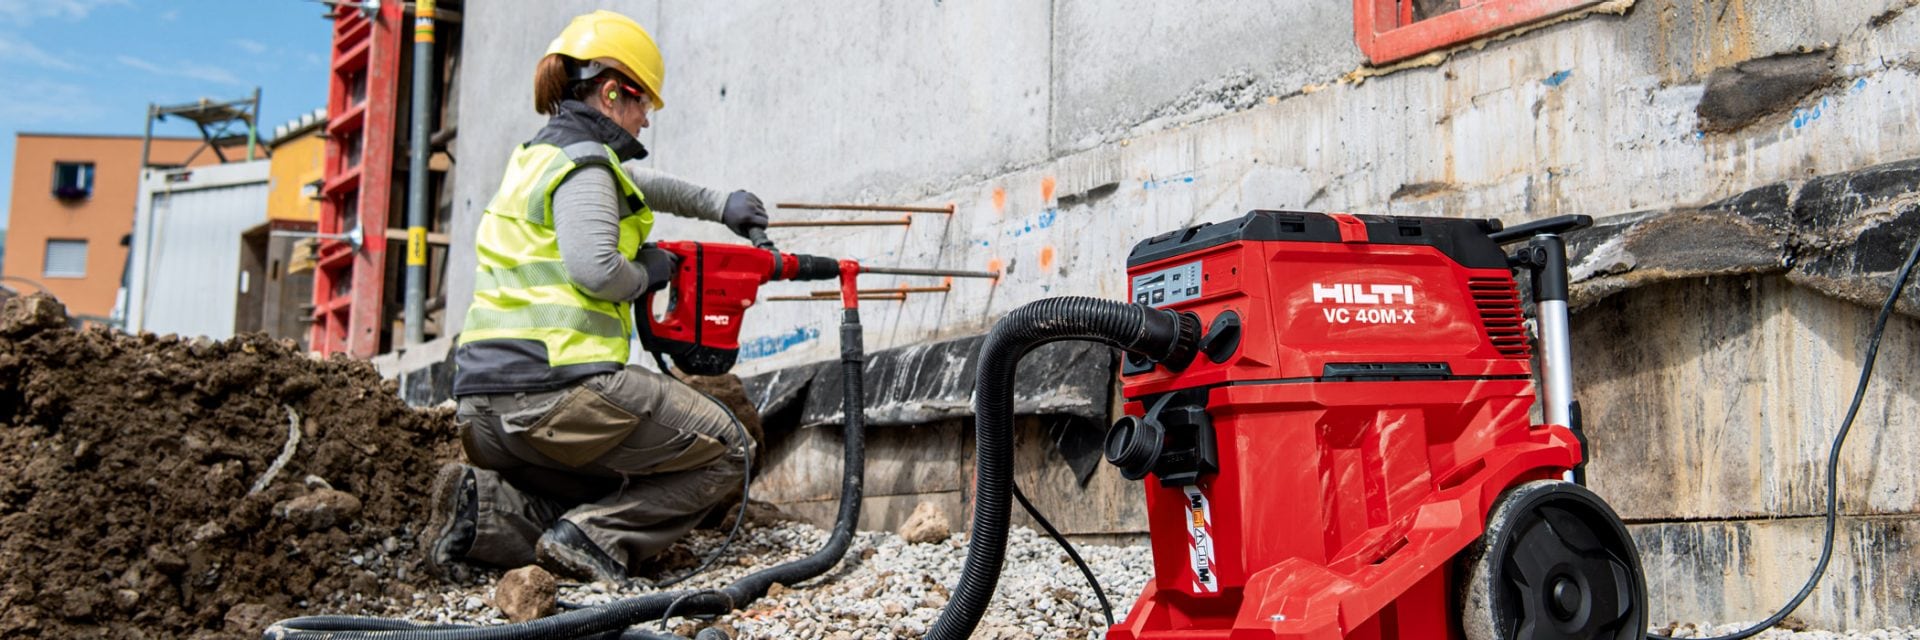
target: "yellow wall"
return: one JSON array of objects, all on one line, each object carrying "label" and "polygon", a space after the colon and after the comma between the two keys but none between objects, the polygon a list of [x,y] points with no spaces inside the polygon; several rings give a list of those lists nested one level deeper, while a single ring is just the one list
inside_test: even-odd
[{"label": "yellow wall", "polygon": [[271,159],[268,204],[268,218],[273,221],[317,222],[320,201],[307,198],[302,192],[304,185],[322,179],[325,159],[325,141],[319,134],[322,129],[316,127],[289,140],[275,145]]}]

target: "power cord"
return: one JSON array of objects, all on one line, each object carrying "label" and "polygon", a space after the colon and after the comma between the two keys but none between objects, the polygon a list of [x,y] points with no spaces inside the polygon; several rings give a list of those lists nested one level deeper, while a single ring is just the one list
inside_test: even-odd
[{"label": "power cord", "polygon": [[735,521],[723,543],[713,551],[696,567],[687,573],[674,578],[656,583],[655,588],[664,589],[678,584],[701,574],[710,568],[734,543],[747,517],[750,500],[750,487],[752,479],[755,444],[750,433],[736,415],[720,400],[672,374],[664,357],[655,352],[654,357],[661,373],[711,401],[729,417],[739,432],[745,455],[740,505],[735,516]]},{"label": "power cord", "polygon": [[659,626],[662,631],[668,631],[668,622],[682,603],[689,599],[697,596],[714,595],[725,596],[720,590],[709,589],[690,592],[673,600],[664,611],[659,621]]},{"label": "power cord", "polygon": [[[1825,527],[1821,554],[1811,576],[1800,590],[1785,606],[1760,623],[1729,635],[1704,638],[1699,640],[1740,640],[1752,637],[1780,623],[1808,598],[1825,573],[1832,556],[1837,525],[1837,466],[1842,449],[1852,427],[1871,379],[1883,333],[1915,265],[1920,259],[1920,241],[1917,241],[1897,274],[1888,297],[1880,311],[1871,332],[1860,375],[1851,402],[1841,426],[1831,444],[1827,462]],[[1649,638],[1656,640],[1674,640],[1669,637],[1650,633]]]},{"label": "power cord", "polygon": [[1055,528],[1027,498],[1016,483],[1012,484],[1014,497],[1023,508],[1041,527],[1068,555],[1090,585],[1099,601],[1108,626],[1112,627],[1116,624],[1108,598],[1091,569],[1078,553],[1074,546]]}]

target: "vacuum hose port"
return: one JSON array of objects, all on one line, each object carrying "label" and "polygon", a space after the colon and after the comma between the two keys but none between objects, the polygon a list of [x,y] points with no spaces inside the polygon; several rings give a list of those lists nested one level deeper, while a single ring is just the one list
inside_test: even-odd
[{"label": "vacuum hose port", "polygon": [[1145,336],[1131,349],[1139,349],[1147,356],[1172,371],[1183,371],[1195,358],[1198,353],[1202,329],[1198,315],[1190,311],[1178,312],[1148,308],[1145,314]]},{"label": "vacuum hose port", "polygon": [[1160,457],[1165,441],[1165,428],[1155,420],[1125,415],[1111,426],[1105,437],[1105,456],[1108,461],[1118,467],[1124,477],[1129,480],[1141,480],[1154,468]]}]

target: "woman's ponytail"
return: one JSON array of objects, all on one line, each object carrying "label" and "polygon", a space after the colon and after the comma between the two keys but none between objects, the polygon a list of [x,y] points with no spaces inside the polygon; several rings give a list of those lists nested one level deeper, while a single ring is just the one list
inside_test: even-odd
[{"label": "woman's ponytail", "polygon": [[535,111],[542,115],[551,115],[557,112],[559,103],[566,98],[571,79],[568,60],[564,55],[556,53],[543,57],[537,65],[534,77],[534,93]]}]

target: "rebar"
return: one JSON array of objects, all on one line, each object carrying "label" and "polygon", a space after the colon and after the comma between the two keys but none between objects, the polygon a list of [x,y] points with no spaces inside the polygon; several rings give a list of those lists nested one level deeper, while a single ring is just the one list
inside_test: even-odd
[{"label": "rebar", "polygon": [[935,213],[951,215],[955,212],[955,205],[951,204],[937,207],[925,206],[878,204],[831,204],[809,203],[777,203],[776,207],[785,209],[822,210],[876,211],[919,213]]}]

